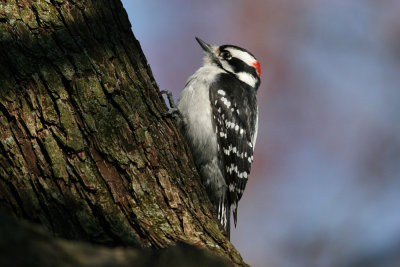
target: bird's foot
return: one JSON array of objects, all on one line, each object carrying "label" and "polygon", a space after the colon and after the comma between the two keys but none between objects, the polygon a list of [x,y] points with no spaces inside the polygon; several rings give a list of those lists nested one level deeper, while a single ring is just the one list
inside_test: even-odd
[{"label": "bird's foot", "polygon": [[166,90],[162,90],[161,92],[162,96],[164,94],[166,95],[169,102],[169,104],[171,108],[172,109],[176,109],[176,107],[172,94],[172,92]]},{"label": "bird's foot", "polygon": [[166,95],[170,106],[171,108],[166,112],[161,114],[164,116],[170,116],[174,118],[175,120],[179,121],[182,119],[182,115],[180,111],[178,109],[174,101],[172,94],[172,92],[166,90],[162,90],[161,93]]}]

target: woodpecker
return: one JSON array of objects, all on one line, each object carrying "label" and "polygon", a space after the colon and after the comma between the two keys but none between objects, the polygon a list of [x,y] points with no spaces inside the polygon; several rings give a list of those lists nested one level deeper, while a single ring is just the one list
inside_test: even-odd
[{"label": "woodpecker", "polygon": [[177,106],[170,111],[179,113],[178,122],[192,152],[194,160],[209,198],[214,206],[219,220],[224,228],[228,237],[230,236],[230,217],[232,209],[235,227],[237,223],[237,216],[238,202],[242,197],[250,172],[257,135],[258,121],[258,110],[256,94],[260,83],[261,68],[259,63],[253,55],[245,49],[232,45],[226,45],[218,46],[210,45],[196,37],[197,41],[205,53],[203,66],[196,71],[188,80],[179,97]]}]

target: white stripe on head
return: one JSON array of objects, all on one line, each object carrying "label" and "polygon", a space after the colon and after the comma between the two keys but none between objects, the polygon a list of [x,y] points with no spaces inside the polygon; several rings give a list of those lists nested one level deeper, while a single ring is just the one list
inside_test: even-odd
[{"label": "white stripe on head", "polygon": [[232,57],[238,58],[239,59],[246,63],[247,65],[252,66],[254,65],[252,64],[258,61],[252,56],[252,55],[247,52],[231,47],[224,48],[231,53]]},{"label": "white stripe on head", "polygon": [[257,81],[255,77],[249,73],[245,72],[243,72],[235,73],[231,65],[227,62],[223,60],[221,62],[222,67],[229,72],[233,73],[236,75],[238,79],[252,87],[253,87],[256,85]]},{"label": "white stripe on head", "polygon": [[238,79],[252,87],[254,87],[256,85],[257,81],[255,77],[249,73],[245,72],[238,72],[240,73],[236,73],[236,75]]},{"label": "white stripe on head", "polygon": [[223,68],[229,72],[234,73],[234,71],[232,67],[229,63],[224,60],[221,60],[220,62]]}]

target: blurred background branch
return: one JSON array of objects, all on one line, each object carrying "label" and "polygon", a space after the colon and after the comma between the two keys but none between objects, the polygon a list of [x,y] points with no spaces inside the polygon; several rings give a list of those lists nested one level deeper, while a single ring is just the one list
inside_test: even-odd
[{"label": "blurred background branch", "polygon": [[233,266],[230,262],[219,257],[207,250],[197,248],[191,245],[181,242],[169,248],[157,250],[151,249],[113,248],[76,241],[69,241],[52,236],[40,227],[25,221],[21,221],[4,214],[0,212],[0,249],[1,253],[0,262],[1,266],[72,266],[133,266],[137,267],[158,266],[172,266],[176,267],[195,266]]}]

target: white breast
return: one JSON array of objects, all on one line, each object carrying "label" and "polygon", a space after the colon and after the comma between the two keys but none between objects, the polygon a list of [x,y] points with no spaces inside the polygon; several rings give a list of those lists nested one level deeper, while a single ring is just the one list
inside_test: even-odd
[{"label": "white breast", "polygon": [[186,137],[191,143],[191,147],[195,157],[196,161],[206,161],[218,154],[217,153],[217,138],[211,122],[212,114],[209,92],[209,88],[214,77],[218,74],[224,72],[219,68],[212,65],[202,66],[199,70],[190,77],[186,86],[180,95],[177,106],[183,117],[185,128],[184,128]]}]

